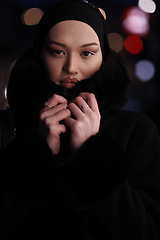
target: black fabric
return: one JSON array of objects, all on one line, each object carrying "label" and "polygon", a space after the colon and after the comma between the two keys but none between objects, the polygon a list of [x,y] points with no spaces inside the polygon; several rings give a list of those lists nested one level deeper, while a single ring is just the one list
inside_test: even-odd
[{"label": "black fabric", "polygon": [[62,160],[62,155],[53,156],[46,142],[38,132],[32,129],[28,129],[20,135],[9,145],[1,152],[1,173],[3,185],[2,197],[3,209],[3,233],[4,239],[52,239],[60,240],[68,238],[72,240],[97,240],[101,239],[118,240],[160,240],[160,199],[159,195],[160,189],[160,148],[159,135],[153,122],[144,116],[138,113],[123,111],[115,111],[102,118],[100,129],[99,133],[86,141],[74,156],[69,156]]},{"label": "black fabric", "polygon": [[7,144],[8,146],[9,140],[9,133],[10,129],[9,120],[9,114],[8,109],[3,109],[5,110],[0,110],[0,150],[4,148]]},{"label": "black fabric", "polygon": [[13,140],[14,140],[16,132],[15,125],[15,120],[13,111],[8,107],[5,109],[0,110],[0,151],[6,146]]},{"label": "black fabric", "polygon": [[45,102],[53,94],[63,95],[63,89],[47,78],[35,60],[32,48],[18,60],[12,71],[8,86],[8,97],[9,103],[15,114],[17,133],[16,139],[0,152],[0,165],[2,185],[2,207],[3,239],[21,240],[34,239],[60,240],[64,239],[77,240],[154,240],[160,240],[160,234],[160,145],[159,134],[153,122],[141,114],[119,110],[127,103],[130,93],[130,81],[122,59],[117,53],[111,51],[104,61],[100,69],[89,79],[85,79],[76,84],[66,95],[68,103],[82,92],[90,92],[95,94],[102,118],[99,132],[95,136],[91,136],[73,156],[69,150],[69,137],[61,137],[61,148],[58,155],[53,155],[45,140],[38,132],[39,112]]},{"label": "black fabric", "polygon": [[[7,91],[7,95],[10,107],[12,108],[15,114],[17,131],[19,132],[25,128],[30,127],[37,129],[39,120],[39,112],[43,105],[51,95],[55,93],[63,96],[63,89],[59,86],[47,79],[42,70],[34,59],[33,50],[30,50],[22,56],[17,62],[12,70],[10,77]],[[71,89],[65,97],[69,102],[73,99],[78,96],[80,92],[89,92],[94,93],[97,99],[101,114],[104,115],[108,112],[118,109],[122,108],[127,102],[129,98],[131,90],[131,86],[127,71],[125,68],[122,58],[115,52],[112,50],[103,63],[99,71],[98,71],[89,79],[85,79],[76,84],[76,86]]]},{"label": "black fabric", "polygon": [[97,34],[99,38],[101,46],[103,57],[104,58],[107,56],[110,50],[108,41],[107,30],[106,21],[101,13],[98,8],[87,2],[89,1],[73,0],[62,0],[64,1],[59,1],[50,6],[50,8],[46,11],[41,20],[38,27],[34,44],[34,51],[37,61],[39,61],[41,54],[42,47],[44,43],[45,38],[49,30],[55,25],[60,22],[67,20],[75,20],[83,22],[91,26]]}]

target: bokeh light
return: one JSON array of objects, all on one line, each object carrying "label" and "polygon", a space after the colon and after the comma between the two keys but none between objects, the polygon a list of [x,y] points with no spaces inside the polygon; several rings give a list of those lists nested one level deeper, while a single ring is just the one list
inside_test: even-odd
[{"label": "bokeh light", "polygon": [[143,47],[143,43],[140,37],[139,37],[135,35],[131,35],[127,37],[124,42],[124,45],[128,52],[129,51],[131,54],[136,55],[140,54],[141,50],[142,52]]},{"label": "bokeh light", "polygon": [[123,24],[124,29],[128,32],[132,34],[135,34],[140,36],[144,36],[148,34],[150,27],[149,21],[149,17],[148,13],[146,13],[139,8],[137,7],[131,7],[125,11],[125,14],[124,19],[122,24]]},{"label": "bokeh light", "polygon": [[138,79],[143,82],[147,82],[151,80],[154,77],[155,73],[155,67],[153,63],[151,61],[147,60],[142,60],[138,62],[135,66],[135,74]]},{"label": "bokeh light", "polygon": [[141,9],[145,12],[150,13],[154,13],[156,10],[156,5],[154,1],[150,0],[139,0],[138,5],[140,9]]},{"label": "bokeh light", "polygon": [[4,90],[4,96],[7,101],[7,85]]},{"label": "bokeh light", "polygon": [[41,19],[43,15],[43,11],[41,9],[37,8],[31,8],[29,9],[28,9],[22,13],[21,17],[22,21],[23,24],[26,25],[32,26],[33,25],[37,25]]},{"label": "bokeh light", "polygon": [[120,34],[116,33],[110,33],[108,34],[109,44],[111,49],[117,52],[119,52],[123,49],[124,45],[124,40],[122,36]]},{"label": "bokeh light", "polygon": [[101,8],[99,8],[99,9],[105,20],[106,20],[107,16],[106,18],[106,14],[105,11]]}]

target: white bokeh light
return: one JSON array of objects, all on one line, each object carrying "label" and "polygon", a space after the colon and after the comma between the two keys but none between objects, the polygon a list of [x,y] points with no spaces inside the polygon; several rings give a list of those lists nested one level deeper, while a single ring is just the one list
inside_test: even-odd
[{"label": "white bokeh light", "polygon": [[4,94],[6,100],[7,98],[7,85],[4,90]]},{"label": "white bokeh light", "polygon": [[138,4],[139,8],[143,10],[145,12],[150,13],[154,13],[156,10],[156,5],[154,1],[152,0],[139,0]]},{"label": "white bokeh light", "polygon": [[128,10],[127,15],[123,21],[123,27],[129,32],[133,34],[136,34],[140,36],[146,35],[149,31],[150,27],[149,21],[149,17],[148,13],[145,12],[140,9],[141,8],[135,7],[133,7]]},{"label": "white bokeh light", "polygon": [[153,63],[151,61],[147,60],[142,60],[138,62],[135,66],[135,74],[138,79],[143,82],[147,82],[151,80],[154,77],[155,73],[155,67]]}]

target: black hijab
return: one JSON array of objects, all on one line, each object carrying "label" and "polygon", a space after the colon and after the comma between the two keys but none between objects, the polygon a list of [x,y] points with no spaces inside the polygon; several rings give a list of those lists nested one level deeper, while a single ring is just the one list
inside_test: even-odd
[{"label": "black hijab", "polygon": [[103,57],[103,59],[108,55],[110,50],[108,40],[107,28],[106,24],[106,20],[99,9],[95,6],[85,0],[60,0],[51,5],[49,9],[46,11],[41,20],[38,27],[35,39],[34,46],[34,52],[36,60],[40,61],[40,57],[45,38],[49,30],[55,25],[60,22],[67,20],[75,20],[83,22],[91,26],[98,36],[100,41],[101,48]]}]

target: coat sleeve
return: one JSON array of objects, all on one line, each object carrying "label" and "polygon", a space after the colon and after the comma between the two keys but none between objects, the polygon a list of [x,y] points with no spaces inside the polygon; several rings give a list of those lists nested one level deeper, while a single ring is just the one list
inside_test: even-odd
[{"label": "coat sleeve", "polygon": [[111,135],[105,132],[101,132],[87,140],[76,153],[75,155],[68,158],[64,162],[60,162],[59,158],[53,156],[51,151],[45,141],[37,132],[29,130],[20,138],[15,141],[2,152],[1,156],[3,180],[6,186],[10,191],[13,199],[18,199],[19,206],[22,201],[32,201],[32,205],[40,207],[47,206],[54,206],[58,211],[56,218],[61,215],[60,222],[61,227],[63,216],[65,220],[66,232],[73,223],[75,228],[71,228],[71,232],[75,229],[76,234],[80,216],[84,215],[87,216],[87,222],[90,239],[113,239],[122,240],[134,239],[141,240],[143,239],[158,240],[160,236],[160,199],[159,195],[160,189],[160,166],[159,137],[154,125],[152,123],[145,131],[137,141],[134,155],[132,160],[128,160],[125,153],[121,149],[119,145]]},{"label": "coat sleeve", "polygon": [[58,176],[61,189],[70,203],[79,211],[87,211],[92,230],[93,238],[98,239],[136,239],[140,240],[145,239],[160,239],[160,151],[159,135],[153,122],[137,140],[134,156],[130,162],[127,158],[125,154],[112,136],[106,133],[99,133],[95,136],[91,137],[81,148],[74,157],[67,162],[59,169]]}]

